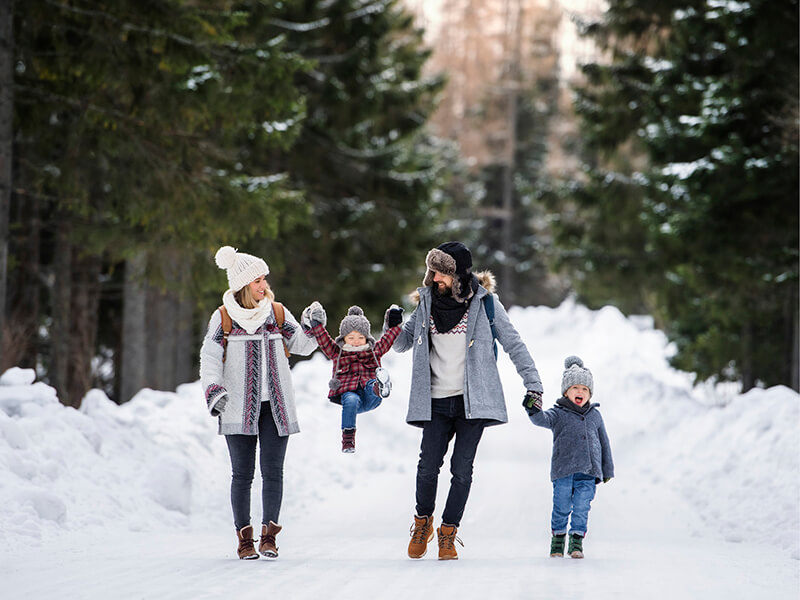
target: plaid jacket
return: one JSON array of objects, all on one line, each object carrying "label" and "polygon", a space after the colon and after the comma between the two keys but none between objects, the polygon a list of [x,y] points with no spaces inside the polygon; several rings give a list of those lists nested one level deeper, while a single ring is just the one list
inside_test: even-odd
[{"label": "plaid jacket", "polygon": [[401,330],[401,324],[388,329],[375,344],[374,348],[361,351],[344,351],[334,340],[323,326],[319,324],[307,332],[315,337],[320,348],[327,358],[333,360],[333,378],[340,381],[340,385],[337,389],[329,391],[328,398],[333,402],[341,405],[341,394],[348,391],[354,391],[361,386],[365,386],[367,382],[375,378],[375,369],[380,366],[380,359],[391,347]]}]

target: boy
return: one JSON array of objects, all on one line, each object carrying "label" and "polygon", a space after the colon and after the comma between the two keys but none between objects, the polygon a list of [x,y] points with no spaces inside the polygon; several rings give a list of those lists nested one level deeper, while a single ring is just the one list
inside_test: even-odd
[{"label": "boy", "polygon": [[566,358],[561,388],[562,396],[551,409],[543,412],[540,400],[526,398],[523,404],[533,424],[551,429],[553,433],[553,452],[551,466],[551,479],[553,483],[553,506],[551,520],[552,539],[550,553],[552,557],[563,557],[568,522],[571,515],[568,553],[573,558],[584,558],[582,542],[587,530],[588,513],[599,481],[607,482],[615,475],[610,445],[602,417],[597,409],[599,404],[590,403],[593,391],[593,377],[591,371],[583,366],[583,362],[577,355]]},{"label": "boy", "polygon": [[329,384],[329,401],[342,405],[342,453],[355,453],[356,415],[373,410],[381,404],[382,399],[390,396],[391,384],[388,371],[381,367],[380,359],[391,347],[401,329],[402,309],[394,305],[387,309],[384,322],[386,330],[377,343],[370,333],[370,324],[360,307],[352,305],[340,325],[340,335],[334,340],[325,329],[326,315],[320,303],[315,301],[303,311],[301,323],[307,334],[315,337],[325,356],[334,361],[332,378]]}]

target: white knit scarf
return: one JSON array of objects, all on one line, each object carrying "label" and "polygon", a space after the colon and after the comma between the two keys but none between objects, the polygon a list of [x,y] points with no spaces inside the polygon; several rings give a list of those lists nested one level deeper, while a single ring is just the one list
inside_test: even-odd
[{"label": "white knit scarf", "polygon": [[223,296],[223,303],[231,319],[243,327],[248,334],[252,334],[262,325],[263,325],[272,313],[272,302],[265,298],[259,302],[257,307],[253,309],[247,309],[238,304],[231,289],[228,289]]}]

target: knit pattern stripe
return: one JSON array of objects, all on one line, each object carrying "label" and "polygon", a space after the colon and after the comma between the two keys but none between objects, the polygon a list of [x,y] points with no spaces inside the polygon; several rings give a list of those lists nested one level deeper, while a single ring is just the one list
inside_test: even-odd
[{"label": "knit pattern stripe", "polygon": [[270,376],[272,392],[271,396],[272,412],[278,426],[279,431],[288,429],[288,422],[282,388],[280,380],[276,354],[271,344],[268,340],[268,357],[269,365],[268,372]]},{"label": "knit pattern stripe", "polygon": [[258,416],[260,408],[261,393],[260,370],[262,356],[261,351],[261,343],[258,341],[246,341],[245,354],[246,358],[245,363],[245,382],[244,399],[245,409],[243,413],[243,431],[248,434],[252,434],[256,432]]},{"label": "knit pattern stripe", "polygon": [[430,317],[430,326],[432,335],[443,335],[458,334],[465,335],[467,331],[467,327],[469,312],[469,310],[467,310],[457,325],[447,332],[439,332],[436,327],[434,321],[433,316]]}]

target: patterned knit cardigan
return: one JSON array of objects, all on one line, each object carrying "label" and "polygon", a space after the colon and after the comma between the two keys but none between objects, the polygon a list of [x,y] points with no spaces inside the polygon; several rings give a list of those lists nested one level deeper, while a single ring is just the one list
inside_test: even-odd
[{"label": "patterned knit cardigan", "polygon": [[375,369],[380,366],[380,358],[390,349],[401,329],[400,324],[388,329],[375,344],[373,349],[358,351],[344,351],[332,338],[323,325],[319,324],[309,330],[309,334],[313,334],[325,356],[333,361],[333,378],[339,380],[340,384],[337,389],[329,391],[328,397],[333,403],[341,404],[341,394],[348,391],[354,391],[360,386],[364,386],[369,381],[375,379]]},{"label": "patterned knit cardigan", "polygon": [[[216,310],[211,316],[207,332],[200,351],[200,374],[209,412],[221,398],[227,396],[227,404],[219,419],[219,435],[239,434],[257,435],[259,415],[262,408],[270,408],[280,437],[299,432],[289,363],[284,351],[284,340],[289,351],[294,354],[308,355],[317,347],[316,340],[305,334],[289,310],[285,308],[285,321],[282,329],[278,328],[274,315],[270,313],[264,323],[251,336],[234,321],[228,338],[226,358],[223,364],[223,333],[220,312]],[[269,405],[263,405],[263,401],[269,401]]]}]

